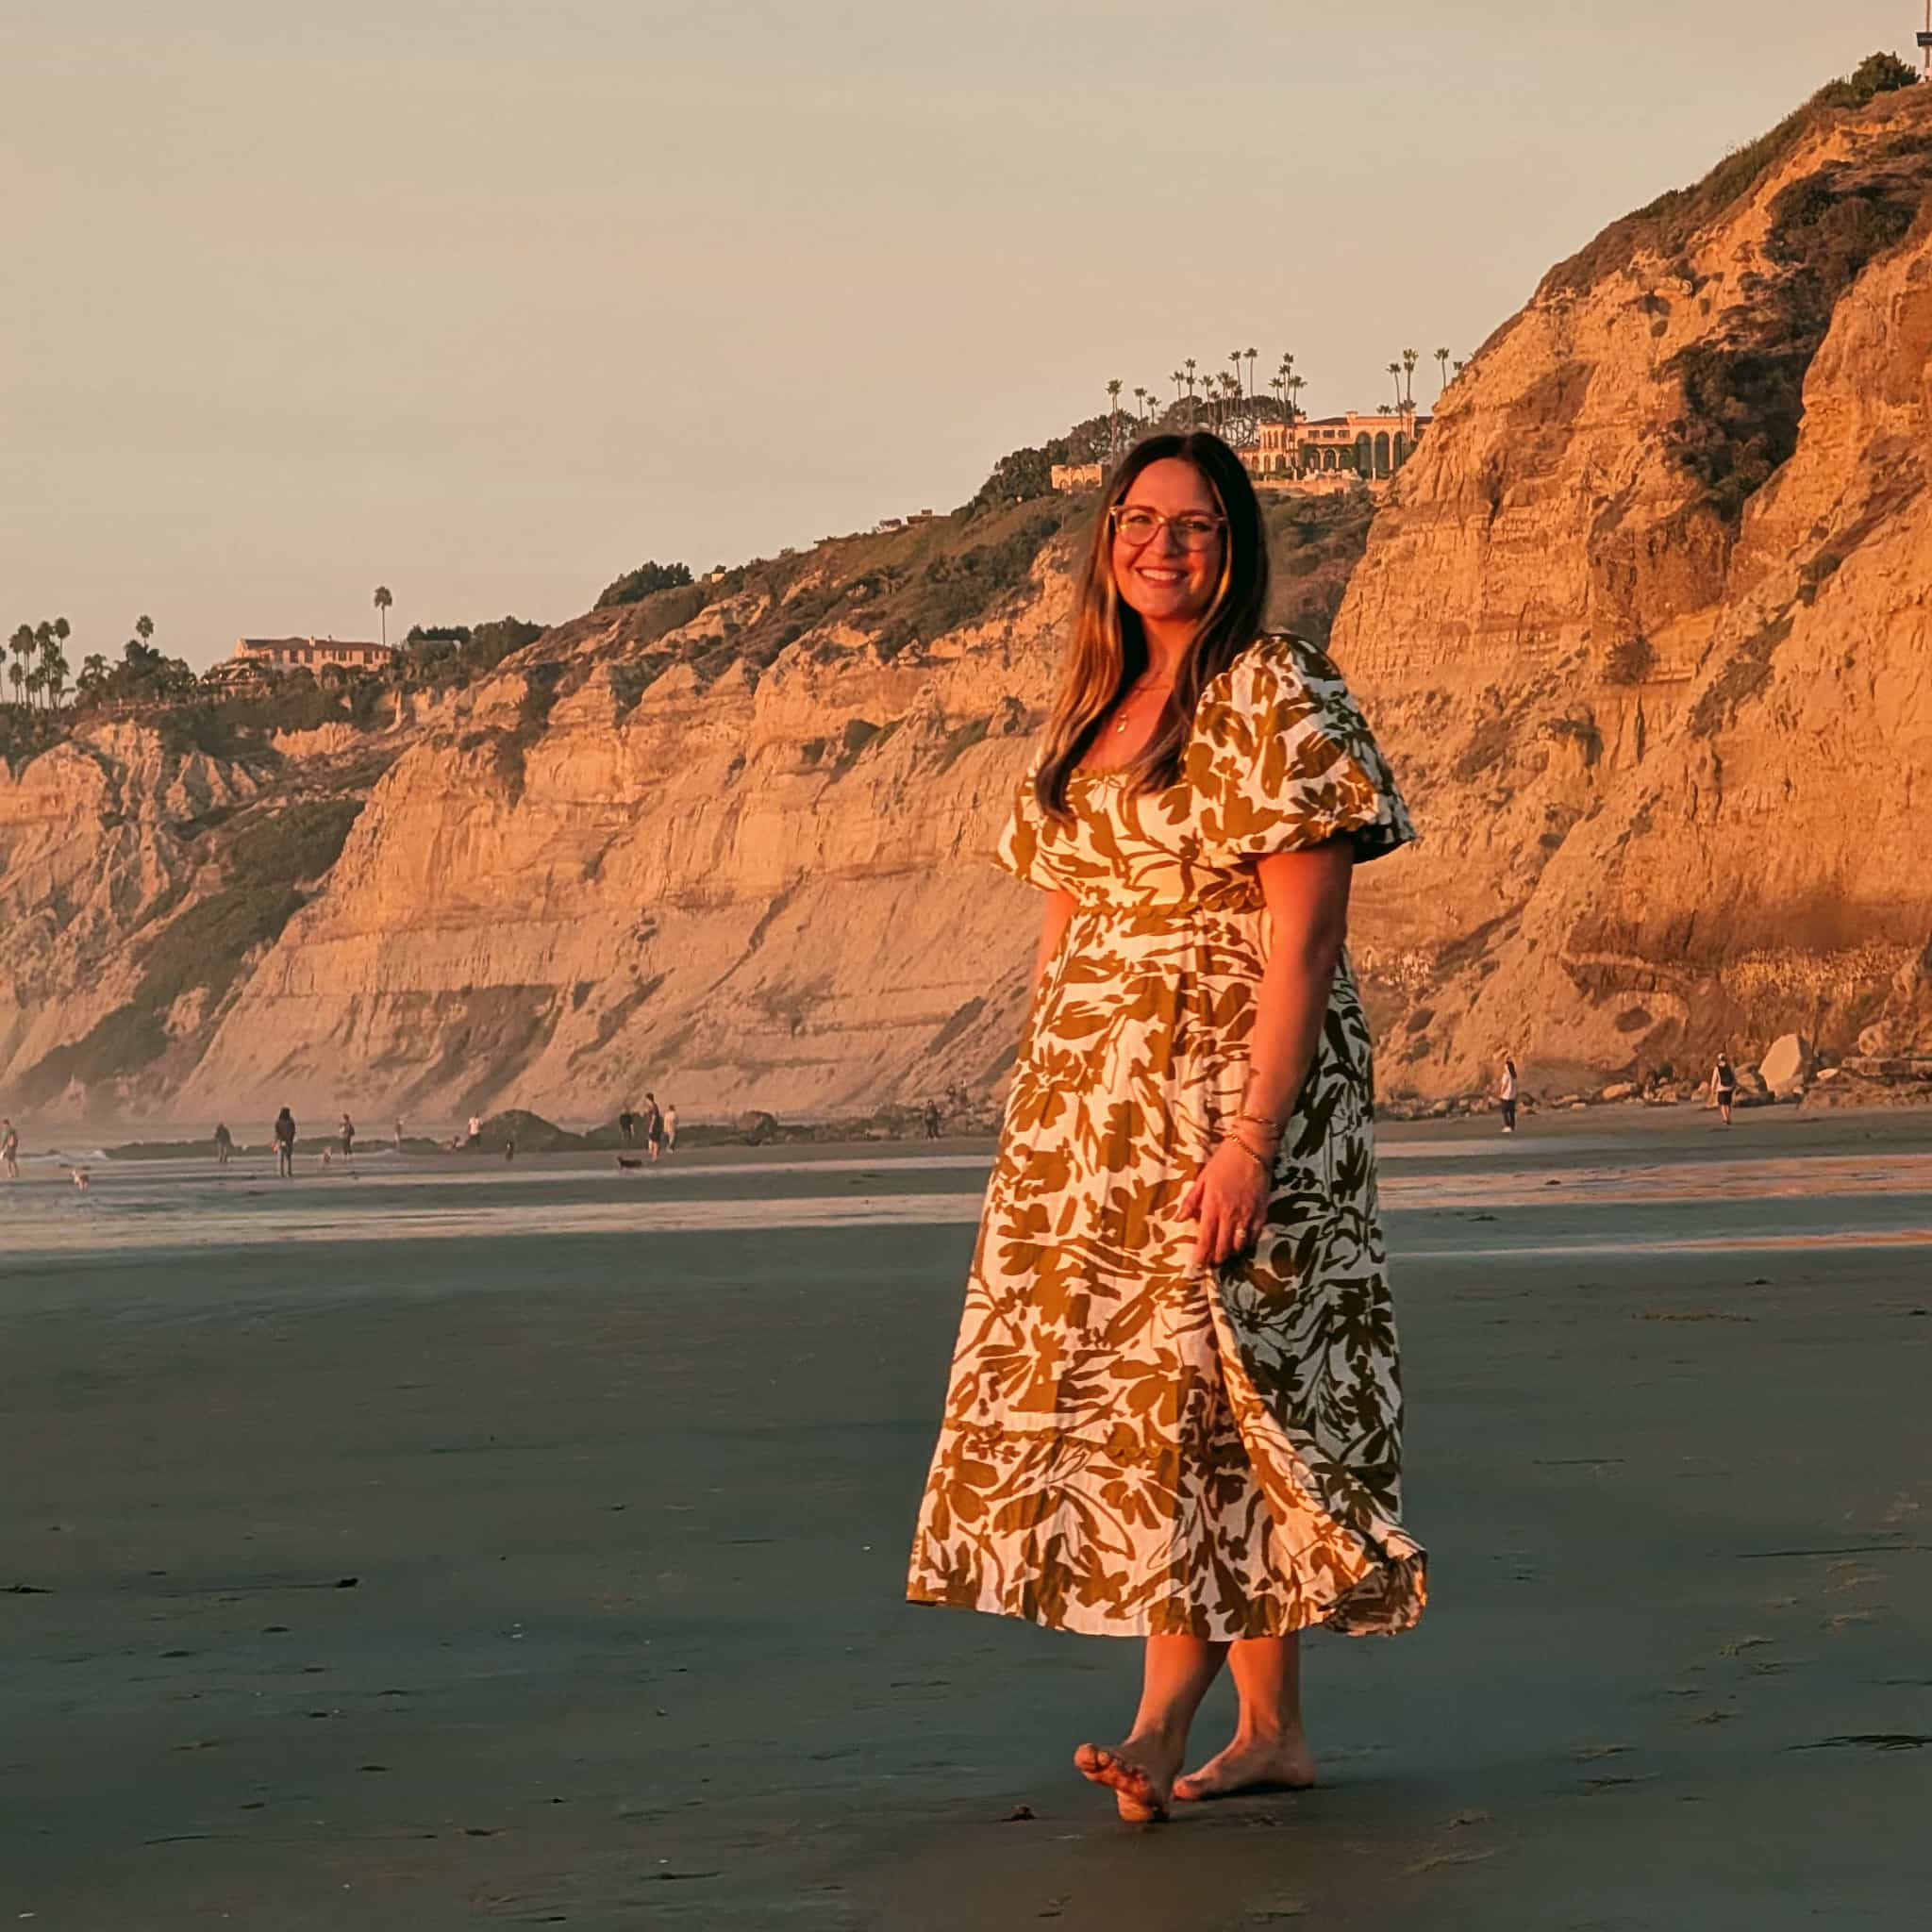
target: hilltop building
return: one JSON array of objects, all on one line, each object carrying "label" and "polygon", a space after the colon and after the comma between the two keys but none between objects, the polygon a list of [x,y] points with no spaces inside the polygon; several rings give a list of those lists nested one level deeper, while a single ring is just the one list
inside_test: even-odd
[{"label": "hilltop building", "polygon": [[1408,408],[1394,414],[1351,412],[1314,420],[1298,419],[1291,425],[1266,422],[1258,426],[1252,443],[1238,452],[1258,484],[1291,488],[1297,480],[1344,473],[1371,480],[1391,478],[1411,457],[1430,420]]},{"label": "hilltop building", "polygon": [[[1407,407],[1398,413],[1346,413],[1316,419],[1298,418],[1291,424],[1249,421],[1222,430],[1260,490],[1318,492],[1341,490],[1365,481],[1372,489],[1392,477],[1413,454],[1431,419]],[[1108,466],[1091,462],[1052,465],[1049,480],[1056,492],[1072,493],[1100,489]]]},{"label": "hilltop building", "polygon": [[328,666],[386,675],[396,660],[397,648],[375,641],[337,641],[332,638],[292,637],[278,639],[237,639],[234,656],[205,674],[208,682],[231,686],[256,682],[284,671],[299,668],[314,672]]}]

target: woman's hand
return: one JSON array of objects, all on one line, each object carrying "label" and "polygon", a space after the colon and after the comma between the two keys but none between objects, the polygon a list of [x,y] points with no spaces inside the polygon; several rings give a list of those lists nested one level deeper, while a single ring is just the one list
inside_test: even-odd
[{"label": "woman's hand", "polygon": [[1241,1144],[1225,1140],[1216,1148],[1183,1197],[1176,1211],[1185,1219],[1199,1220],[1199,1232],[1190,1267],[1217,1266],[1251,1247],[1265,1223],[1267,1204],[1272,1188],[1272,1161],[1266,1166]]}]

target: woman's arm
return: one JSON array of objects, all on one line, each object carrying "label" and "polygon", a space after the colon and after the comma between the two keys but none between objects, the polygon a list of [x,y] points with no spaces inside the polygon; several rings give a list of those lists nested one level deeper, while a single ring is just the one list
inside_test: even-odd
[{"label": "woman's arm", "polygon": [[1193,1266],[1217,1265],[1250,1244],[1265,1215],[1278,1143],[1315,1058],[1344,938],[1355,851],[1346,840],[1269,856],[1257,862],[1257,873],[1273,924],[1273,941],[1259,986],[1249,1047],[1250,1072],[1241,1110],[1248,1118],[1235,1122],[1180,1204],[1181,1215],[1200,1220]]},{"label": "woman's arm", "polygon": [[1057,888],[1046,892],[1041,929],[1034,964],[1031,985],[1032,991],[1037,994],[1054,958],[1077,903],[1075,895],[1066,889]]},{"label": "woman's arm", "polygon": [[1344,940],[1355,852],[1346,840],[1314,847],[1272,855],[1259,860],[1256,869],[1273,924],[1273,944],[1260,985],[1256,1021],[1250,1043],[1250,1077],[1241,1111],[1272,1121],[1278,1134],[1291,1115],[1316,1053]]}]

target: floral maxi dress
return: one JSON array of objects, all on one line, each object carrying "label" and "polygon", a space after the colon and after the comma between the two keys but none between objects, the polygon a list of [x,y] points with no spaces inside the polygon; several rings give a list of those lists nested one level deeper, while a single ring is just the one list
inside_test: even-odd
[{"label": "floral maxi dress", "polygon": [[1253,865],[1260,856],[1347,837],[1365,861],[1415,836],[1391,773],[1332,661],[1300,640],[1264,637],[1204,690],[1177,783],[1141,794],[1115,774],[1075,773],[1070,824],[1046,819],[1024,784],[999,859],[1029,884],[1073,891],[1078,903],[1033,1004],[983,1215],[940,1437],[919,1517],[908,1596],[1093,1634],[1254,1638],[1322,1624],[1349,1634],[1400,1631],[1416,1622],[1425,1598],[1424,1552],[1400,1525],[1401,1375],[1375,1195],[1370,1040],[1348,960],[1339,966],[1315,1058],[1281,1145],[1264,1230],[1252,1249],[1217,1271],[1190,1269],[1196,1224],[1177,1219],[1176,1204],[1241,1107],[1258,985],[1272,933]]}]

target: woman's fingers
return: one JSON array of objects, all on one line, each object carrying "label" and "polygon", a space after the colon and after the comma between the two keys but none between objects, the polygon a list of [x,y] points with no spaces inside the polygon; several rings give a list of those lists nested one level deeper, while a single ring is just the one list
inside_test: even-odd
[{"label": "woman's fingers", "polygon": [[1184,1219],[1194,1219],[1200,1212],[1204,1189],[1202,1179],[1197,1177],[1187,1190],[1177,1207],[1177,1214]]},{"label": "woman's fingers", "polygon": [[1233,1252],[1232,1223],[1226,1205],[1209,1198],[1204,1205],[1193,1263],[1197,1268],[1203,1265],[1219,1266]]},{"label": "woman's fingers", "polygon": [[1204,1202],[1201,1208],[1200,1221],[1191,1264],[1194,1268],[1218,1264],[1221,1224],[1218,1208],[1210,1202]]}]

